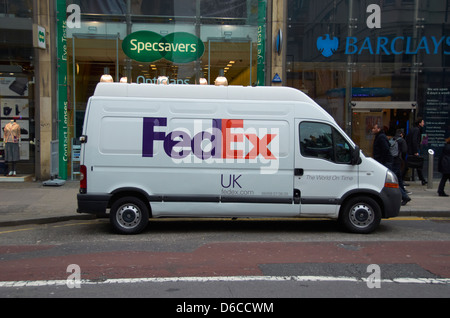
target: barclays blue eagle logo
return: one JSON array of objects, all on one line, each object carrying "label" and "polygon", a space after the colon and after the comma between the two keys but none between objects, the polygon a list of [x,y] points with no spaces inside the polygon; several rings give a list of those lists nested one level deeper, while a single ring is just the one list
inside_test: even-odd
[{"label": "barclays blue eagle logo", "polygon": [[338,38],[334,37],[332,38],[331,39],[329,34],[324,35],[326,36],[320,37],[318,38],[316,44],[319,51],[323,56],[328,57],[332,56],[338,49],[339,47],[339,42]]}]

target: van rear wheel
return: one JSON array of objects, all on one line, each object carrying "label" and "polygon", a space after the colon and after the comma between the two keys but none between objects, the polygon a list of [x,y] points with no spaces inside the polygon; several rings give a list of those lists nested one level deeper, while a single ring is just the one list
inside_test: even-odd
[{"label": "van rear wheel", "polygon": [[111,208],[110,213],[110,221],[114,229],[118,232],[124,234],[137,234],[143,231],[146,227],[148,223],[149,217],[149,211],[147,205],[141,200],[137,198],[133,197],[123,197],[114,202]]},{"label": "van rear wheel", "polygon": [[362,196],[358,197],[352,198],[343,205],[339,218],[340,223],[349,231],[354,233],[365,234],[371,233],[377,228],[381,221],[381,210],[379,205],[373,198]]}]

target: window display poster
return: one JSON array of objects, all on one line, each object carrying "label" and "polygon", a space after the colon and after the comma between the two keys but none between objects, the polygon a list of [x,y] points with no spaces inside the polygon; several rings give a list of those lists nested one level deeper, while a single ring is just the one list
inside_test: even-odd
[{"label": "window display poster", "polygon": [[27,99],[19,99],[1,98],[0,101],[0,117],[7,118],[12,118],[16,117],[27,118],[29,117],[29,100]]},{"label": "window display poster", "polygon": [[3,96],[19,96],[24,97],[28,96],[28,78],[24,77],[0,77],[0,95]]},{"label": "window display poster", "polygon": [[425,149],[434,149],[436,156],[440,155],[445,144],[445,138],[449,137],[450,119],[450,88],[428,88],[426,91],[426,97],[423,117],[425,122],[424,133],[425,135],[422,143]]}]

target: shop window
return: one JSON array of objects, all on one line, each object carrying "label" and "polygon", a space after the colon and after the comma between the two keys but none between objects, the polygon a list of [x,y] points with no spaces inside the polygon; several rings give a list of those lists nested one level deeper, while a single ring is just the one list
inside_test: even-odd
[{"label": "shop window", "polygon": [[196,16],[196,0],[176,0],[168,1],[160,0],[152,1],[132,0],[132,10],[133,14],[141,15],[158,16],[181,17]]},{"label": "shop window", "polygon": [[207,17],[235,18],[245,18],[247,15],[247,0],[232,0],[228,1],[216,0],[201,0],[201,15]]},{"label": "shop window", "polygon": [[9,16],[9,17],[30,18],[32,17],[32,9],[33,7],[32,0],[0,0],[0,14],[5,14]]},{"label": "shop window", "polygon": [[71,2],[71,3],[79,5],[82,13],[85,14],[102,14],[123,15],[127,13],[127,7],[126,0],[98,0],[94,1],[90,0],[76,0]]}]

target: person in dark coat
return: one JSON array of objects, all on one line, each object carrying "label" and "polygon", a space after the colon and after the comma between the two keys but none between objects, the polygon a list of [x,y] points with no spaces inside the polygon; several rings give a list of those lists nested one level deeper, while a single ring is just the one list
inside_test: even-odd
[{"label": "person in dark coat", "polygon": [[[419,156],[419,153],[421,141],[421,130],[424,126],[424,124],[425,124],[423,119],[419,117],[416,121],[414,126],[411,130],[407,137],[408,156]],[[422,169],[420,168],[416,168],[417,172],[417,174],[422,183],[422,185],[426,185],[428,183],[427,182],[423,176]]]},{"label": "person in dark coat", "polygon": [[443,196],[448,197],[449,195],[444,192],[445,185],[448,179],[449,181],[450,179],[450,137],[446,138],[446,143],[441,156],[440,157],[438,163],[438,171],[443,174],[438,188],[438,192],[439,196]]},{"label": "person in dark coat", "polygon": [[373,143],[373,158],[380,163],[387,167],[387,168],[392,170],[392,163],[393,159],[390,153],[390,146],[389,141],[384,131],[379,128],[378,124],[375,124],[372,129],[372,133],[376,136]]},{"label": "person in dark coat", "polygon": [[407,169],[406,160],[408,152],[407,143],[405,139],[405,136],[404,129],[397,129],[396,131],[395,140],[397,140],[399,147],[400,154],[401,176],[402,180],[404,180],[405,172]]},{"label": "person in dark coat", "polygon": [[403,129],[397,129],[394,137],[391,139],[396,142],[398,146],[398,152],[396,156],[393,155],[392,170],[396,175],[398,179],[399,185],[402,195],[402,205],[406,205],[412,199],[408,195],[403,183],[402,168],[403,159],[406,155],[407,149],[406,141],[402,138],[403,134]]}]

